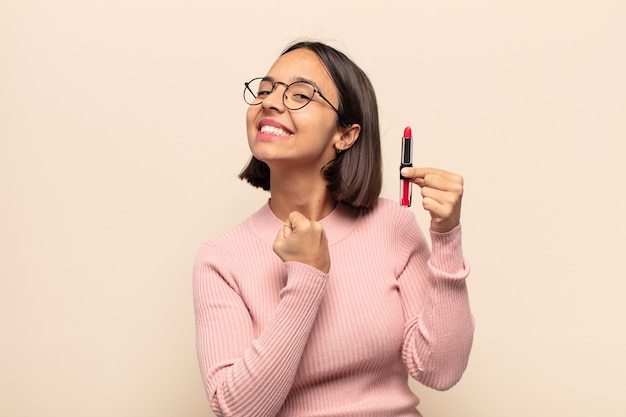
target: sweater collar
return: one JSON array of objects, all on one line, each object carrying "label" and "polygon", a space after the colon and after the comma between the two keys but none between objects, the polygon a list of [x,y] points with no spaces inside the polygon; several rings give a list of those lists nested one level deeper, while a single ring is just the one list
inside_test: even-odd
[{"label": "sweater collar", "polygon": [[[360,210],[343,203],[338,203],[332,212],[320,221],[324,229],[329,245],[338,242],[348,235],[356,223]],[[279,230],[283,226],[283,222],[275,216],[270,207],[268,201],[255,213],[249,219],[253,230],[260,238],[273,245]]]}]

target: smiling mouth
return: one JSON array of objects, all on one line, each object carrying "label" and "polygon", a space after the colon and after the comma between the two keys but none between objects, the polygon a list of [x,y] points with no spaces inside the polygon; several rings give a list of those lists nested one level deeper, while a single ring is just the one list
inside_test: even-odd
[{"label": "smiling mouth", "polygon": [[262,133],[269,134],[279,136],[287,136],[291,135],[291,133],[286,131],[285,130],[278,127],[267,125],[263,125],[260,129],[261,134]]}]

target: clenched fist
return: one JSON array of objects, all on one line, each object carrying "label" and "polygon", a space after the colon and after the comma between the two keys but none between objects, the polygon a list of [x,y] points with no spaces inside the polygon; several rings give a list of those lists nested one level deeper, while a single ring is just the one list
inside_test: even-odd
[{"label": "clenched fist", "polygon": [[273,245],[274,252],[280,257],[283,262],[298,262],[307,264],[327,274],[330,269],[330,258],[327,239],[322,225],[318,222],[310,220],[300,213],[296,211],[290,213],[288,218],[283,227],[280,229]]}]

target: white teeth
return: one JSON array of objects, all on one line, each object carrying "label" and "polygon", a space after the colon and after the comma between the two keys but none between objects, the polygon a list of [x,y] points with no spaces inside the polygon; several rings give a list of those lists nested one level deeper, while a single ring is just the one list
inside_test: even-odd
[{"label": "white teeth", "polygon": [[277,127],[267,125],[263,125],[260,130],[262,133],[266,133],[275,135],[280,136],[287,136],[290,134],[284,130]]}]

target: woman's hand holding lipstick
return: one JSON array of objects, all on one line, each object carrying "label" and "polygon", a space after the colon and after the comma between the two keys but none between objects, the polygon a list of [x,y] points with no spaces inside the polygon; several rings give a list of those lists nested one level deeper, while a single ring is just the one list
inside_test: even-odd
[{"label": "woman's hand holding lipstick", "polygon": [[463,177],[457,174],[434,168],[409,167],[401,169],[401,175],[409,179],[421,188],[422,202],[423,208],[430,213],[431,219],[431,230],[441,233],[449,232],[457,226],[460,222],[461,204],[463,192]]}]

